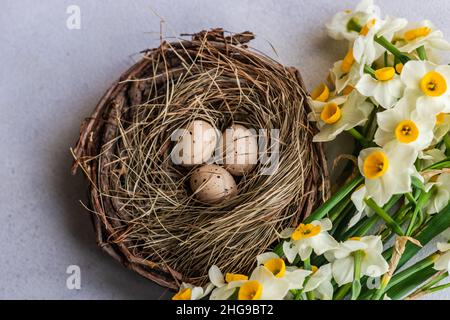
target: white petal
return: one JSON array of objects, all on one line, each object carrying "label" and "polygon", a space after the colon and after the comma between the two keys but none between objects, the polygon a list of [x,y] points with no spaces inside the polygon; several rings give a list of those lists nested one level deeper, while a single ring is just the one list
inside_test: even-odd
[{"label": "white petal", "polygon": [[338,285],[341,286],[345,284],[349,283],[353,281],[354,269],[354,258],[351,256],[345,258],[337,260],[332,264],[332,269],[333,277]]},{"label": "white petal", "polygon": [[280,257],[276,254],[272,252],[267,252],[262,254],[261,254],[257,256],[257,263],[258,265],[262,265],[266,263],[268,261],[272,259],[275,259]]},{"label": "white petal", "polygon": [[213,290],[210,296],[210,300],[226,300],[230,298],[232,296],[236,289],[234,288],[232,288],[230,289],[225,286],[223,287],[217,288]]},{"label": "white petal", "polygon": [[287,272],[286,273],[284,277],[287,282],[289,283],[289,288],[292,289],[302,289],[304,284],[305,278],[311,274],[311,271],[299,269],[293,271]]},{"label": "white petal", "polygon": [[304,292],[309,292],[314,290],[322,284],[323,282],[331,280],[332,272],[332,266],[331,264],[327,264],[325,265],[320,267],[310,278],[306,284],[304,288]]},{"label": "white petal", "polygon": [[304,261],[310,257],[313,249],[311,246],[307,245],[300,244],[298,248],[298,253],[302,261]]},{"label": "white petal", "polygon": [[389,268],[388,264],[381,254],[375,252],[367,251],[362,261],[361,268],[361,274],[371,277],[378,277],[382,275],[387,272]]},{"label": "white petal", "polygon": [[339,244],[338,243],[332,236],[327,233],[329,232],[320,232],[319,234],[311,238],[310,241],[312,247],[317,255],[322,255],[324,252],[339,248]]},{"label": "white petal", "polygon": [[293,228],[288,228],[286,229],[285,229],[281,231],[279,236],[283,239],[287,239],[291,237],[295,229]]},{"label": "white petal", "polygon": [[224,276],[220,270],[216,265],[212,265],[214,266],[211,266],[208,273],[209,277],[210,280],[213,285],[217,287],[221,287],[225,285]]},{"label": "white petal", "polygon": [[332,223],[330,219],[326,218],[323,219],[319,221],[313,221],[312,224],[315,225],[319,225],[321,229],[319,230],[324,231],[328,231],[332,229]]},{"label": "white petal", "polygon": [[202,298],[203,298],[204,294],[203,288],[199,287],[193,287],[191,290],[191,300],[198,300]]},{"label": "white petal", "polygon": [[298,253],[298,247],[296,243],[291,241],[284,241],[283,244],[283,250],[284,254],[289,262],[292,264],[295,259]]},{"label": "white petal", "polygon": [[446,253],[442,255],[437,259],[436,260],[434,264],[434,269],[442,271],[444,270],[448,270],[450,273],[450,252],[446,252]]}]

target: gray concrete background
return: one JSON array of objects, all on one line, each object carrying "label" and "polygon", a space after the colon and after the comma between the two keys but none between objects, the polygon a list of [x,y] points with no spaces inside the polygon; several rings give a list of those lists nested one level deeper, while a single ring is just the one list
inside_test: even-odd
[{"label": "gray concrete background", "polygon": [[[159,45],[160,16],[164,19],[164,35],[171,36],[219,26],[234,32],[252,30],[258,38],[251,44],[285,64],[299,67],[309,87],[321,81],[332,62],[343,56],[345,46],[327,38],[323,26],[336,11],[354,7],[357,1],[255,0],[210,1],[204,0],[70,0],[2,0],[0,14],[0,136],[0,240],[2,252],[0,256],[0,298],[55,299],[162,299],[165,290],[124,269],[97,248],[89,218],[79,201],[85,199],[85,185],[82,176],[71,177],[69,173],[71,158],[69,149],[76,141],[80,123],[91,111],[102,94],[121,73],[136,61],[140,50]],[[450,37],[450,2],[442,0],[407,0],[399,1],[379,0],[384,12],[414,20],[430,18]],[[66,285],[66,268],[70,265],[80,265],[82,276],[82,290],[67,290]],[[66,27],[67,7],[73,4],[81,8],[81,30],[70,30]],[[448,291],[432,297],[450,299]],[[269,42],[278,52],[272,52]]]}]

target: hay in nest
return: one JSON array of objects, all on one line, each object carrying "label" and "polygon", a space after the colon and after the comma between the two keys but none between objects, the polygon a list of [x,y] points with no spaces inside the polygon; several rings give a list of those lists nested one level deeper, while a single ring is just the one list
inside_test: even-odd
[{"label": "hay in nest", "polygon": [[[281,230],[296,224],[327,196],[326,164],[320,144],[311,143],[314,130],[307,120],[308,111],[303,83],[297,70],[285,67],[266,56],[249,49],[245,44],[254,37],[250,32],[226,36],[220,28],[193,35],[191,40],[180,40],[173,43],[163,42],[159,48],[145,51],[142,60],[129,69],[106,93],[91,116],[82,125],[80,138],[73,152],[75,159],[73,173],[80,166],[89,180],[90,208],[98,237],[98,244],[113,257],[145,277],[169,288],[176,288],[183,281],[199,285],[206,283],[209,266],[216,264],[225,272],[249,272],[255,265],[255,257],[266,250],[276,240]],[[220,204],[204,205],[196,201],[188,187],[189,169],[173,165],[170,154],[173,145],[170,138],[171,132],[185,126],[194,119],[204,119],[222,130],[235,123],[251,128],[280,129],[279,169],[272,175],[261,175],[259,166],[250,174],[237,180],[239,195]]]}]

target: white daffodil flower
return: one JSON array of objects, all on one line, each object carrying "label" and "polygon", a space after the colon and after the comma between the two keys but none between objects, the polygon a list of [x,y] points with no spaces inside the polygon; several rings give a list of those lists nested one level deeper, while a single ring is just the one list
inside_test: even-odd
[{"label": "white daffodil flower", "polygon": [[387,50],[375,41],[375,37],[384,37],[390,42],[394,36],[394,34],[403,28],[407,25],[407,20],[389,16],[384,20],[374,18],[366,23],[361,30],[360,34],[356,39],[353,46],[353,52],[355,60],[363,67],[365,65],[372,65],[373,62],[383,55],[383,53]]},{"label": "white daffodil flower", "polygon": [[439,113],[436,117],[436,125],[434,129],[434,138],[432,144],[436,144],[442,140],[444,136],[450,132],[450,113]]},{"label": "white daffodil flower", "polygon": [[315,271],[313,267],[313,273],[308,280],[304,288],[303,292],[313,292],[315,297],[321,300],[332,300],[334,291],[333,286],[331,282],[332,278],[332,264],[327,264],[322,266]]},{"label": "white daffodil flower", "polygon": [[441,271],[447,270],[450,274],[450,243],[447,243],[450,239],[450,228],[443,232],[443,236],[446,241],[447,239],[447,242],[438,242],[437,247],[441,254],[440,255],[435,261],[434,264],[434,269]]},{"label": "white daffodil flower", "polygon": [[373,107],[371,103],[365,101],[366,98],[354,90],[348,97],[337,97],[327,102],[313,101],[310,100],[310,104],[312,111],[309,115],[309,119],[312,121],[317,121],[317,126],[320,132],[316,134],[313,139],[314,142],[325,142],[334,140],[336,136],[345,131],[364,124],[367,120],[370,113]]},{"label": "white daffodil flower", "polygon": [[199,300],[203,298],[209,294],[213,288],[214,287],[212,284],[208,284],[205,289],[201,287],[197,287],[187,283],[182,283],[178,292],[172,298],[172,300]]},{"label": "white daffodil flower", "polygon": [[377,114],[377,120],[378,128],[375,134],[374,141],[380,146],[384,146],[390,143],[396,144],[407,145],[414,149],[416,151],[420,151],[429,147],[433,138],[433,130],[435,126],[435,116],[420,116],[416,109],[414,100],[410,97],[404,97],[396,104],[394,108],[378,113]]},{"label": "white daffodil flower", "polygon": [[374,4],[373,0],[364,0],[359,3],[354,11],[350,10],[347,10],[337,13],[332,19],[326,26],[329,36],[337,40],[345,40],[353,41],[357,38],[358,34],[354,29],[351,24],[355,23],[358,25],[364,25],[370,20],[375,18],[379,19],[380,13],[380,8]]},{"label": "white daffodil flower", "polygon": [[303,288],[303,284],[307,276],[308,276],[313,272],[306,270],[301,269],[291,266],[286,266],[284,260],[280,258],[277,254],[271,252],[267,252],[257,256],[257,261],[258,265],[262,265],[272,272],[276,278],[287,282],[289,285],[289,290],[298,289],[298,290]]},{"label": "white daffodil flower", "polygon": [[435,149],[431,149],[424,151],[420,152],[418,158],[422,160],[421,167],[423,169],[428,167],[447,158],[444,151],[439,149],[433,148]]},{"label": "white daffodil flower", "polygon": [[362,215],[364,214],[370,217],[371,216],[373,215],[373,210],[366,205],[365,200],[368,197],[366,185],[362,185],[353,192],[351,196],[351,200],[355,206],[356,210],[357,210],[356,214],[352,217],[348,224],[348,228],[352,227],[361,220]]},{"label": "white daffodil flower", "polygon": [[405,52],[410,53],[418,48],[423,46],[427,49],[446,50],[450,50],[450,43],[445,40],[442,31],[436,29],[436,28],[429,20],[425,20],[419,23],[410,23],[407,25],[395,35],[396,44],[401,52]]},{"label": "white daffodil flower", "polygon": [[405,145],[401,145],[390,143],[382,148],[369,148],[362,150],[358,158],[358,166],[361,173],[365,178],[365,186],[367,190],[367,198],[371,198],[380,206],[385,205],[394,194],[403,194],[411,191],[411,176],[418,174],[413,164],[417,157],[417,153],[412,148]]},{"label": "white daffodil flower", "polygon": [[427,214],[434,214],[439,212],[445,208],[450,202],[450,173],[441,173],[433,184],[436,189],[435,194],[431,198],[427,206]]},{"label": "white daffodil flower", "polygon": [[359,80],[361,76],[360,67],[354,60],[353,56],[353,52],[354,51],[350,50],[344,59],[334,63],[333,67],[330,71],[331,78],[335,86],[336,93],[339,94],[343,93],[344,95],[348,95],[356,85]]},{"label": "white daffodil flower", "polygon": [[377,104],[381,105],[383,108],[388,109],[393,107],[400,97],[402,97],[404,89],[404,85],[397,74],[395,68],[391,67],[385,67],[375,71],[375,78],[368,74],[364,74],[356,85],[356,89],[364,96],[373,98]]},{"label": "white daffodil flower", "polygon": [[356,238],[352,238],[340,244],[339,249],[328,252],[325,255],[328,260],[332,263],[332,271],[333,277],[339,286],[350,283],[354,280],[354,269],[355,265],[354,252],[361,251],[363,252],[361,264],[361,276],[379,277],[388,271],[388,264],[382,255],[383,249],[383,245],[380,236],[366,236],[368,237]]},{"label": "white daffodil flower", "polygon": [[405,96],[409,96],[416,100],[416,107],[419,114],[424,117],[431,116],[435,116],[441,113],[450,113],[450,66],[446,65],[435,65],[426,61],[409,61],[404,66],[400,77],[404,84],[406,85]]},{"label": "white daffodil flower", "polygon": [[[230,273],[223,275],[219,268],[214,265],[210,267],[208,274],[211,282],[216,288],[212,291],[210,296],[210,300],[226,300],[232,296],[236,289],[236,284],[240,284],[249,279],[246,275]],[[229,284],[234,284],[230,287]]]},{"label": "white daffodil flower", "polygon": [[258,266],[252,273],[249,280],[240,281],[236,281],[229,284],[229,288],[239,288],[238,295],[238,300],[282,300],[287,294],[289,290],[289,283],[284,280],[276,278],[275,275],[264,266]]},{"label": "white daffodil flower", "polygon": [[290,238],[290,241],[283,241],[283,251],[290,264],[294,261],[298,254],[303,262],[310,257],[313,250],[318,256],[330,250],[335,249],[339,246],[338,242],[327,232],[332,229],[332,225],[331,220],[327,219],[317,220],[307,224],[302,223],[295,229],[292,228],[284,230],[281,234],[281,238]]}]

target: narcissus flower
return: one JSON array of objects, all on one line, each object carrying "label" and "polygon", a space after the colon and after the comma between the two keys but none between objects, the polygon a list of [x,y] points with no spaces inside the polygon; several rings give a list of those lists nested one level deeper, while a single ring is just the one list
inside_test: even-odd
[{"label": "narcissus flower", "polygon": [[364,0],[359,3],[354,11],[350,10],[347,10],[337,13],[332,19],[326,26],[329,36],[337,40],[345,40],[354,41],[358,35],[358,33],[352,25],[352,24],[356,24],[360,26],[364,25],[370,20],[375,18],[379,18],[380,14],[380,9],[378,6],[374,5],[373,0]]},{"label": "narcissus flower", "polygon": [[209,294],[213,288],[213,285],[209,284],[207,286],[205,289],[201,287],[196,287],[186,283],[182,283],[182,284],[178,292],[172,298],[172,300],[199,300],[203,298]]},{"label": "narcissus flower", "polygon": [[258,266],[252,273],[249,280],[238,282],[229,283],[230,288],[239,288],[238,295],[238,300],[281,300],[285,297],[289,290],[289,286],[288,282],[276,278],[275,275],[264,266]]},{"label": "narcissus flower", "polygon": [[446,65],[435,65],[426,61],[410,61],[404,65],[400,78],[406,86],[405,95],[416,100],[416,105],[419,115],[424,117],[431,116],[436,116],[441,113],[450,113],[450,66]]},{"label": "narcissus flower", "polygon": [[343,60],[338,61],[334,64],[332,69],[330,70],[330,74],[336,90],[336,94],[340,94],[342,93],[347,96],[349,92],[346,94],[344,92],[347,88],[347,91],[351,88],[355,86],[359,80],[361,75],[360,70],[360,66],[354,61],[352,48],[350,49]]},{"label": "narcissus flower", "polygon": [[366,205],[365,200],[367,197],[367,189],[365,185],[362,185],[353,192],[351,196],[351,199],[356,209],[356,214],[352,217],[350,221],[349,220],[348,228],[350,228],[356,224],[358,222],[359,222],[363,214],[367,214],[365,215],[370,216],[373,214],[373,211]]},{"label": "narcissus flower", "polygon": [[385,67],[375,71],[375,78],[368,74],[364,74],[356,85],[356,89],[363,95],[367,97],[372,97],[381,106],[386,109],[393,107],[394,105],[403,94],[404,86],[398,75],[393,67]]},{"label": "narcissus flower", "polygon": [[[212,291],[210,296],[210,300],[227,300],[235,292],[236,288],[234,285],[243,283],[243,282],[248,280],[248,276],[240,274],[228,273],[224,276],[217,266],[213,265],[209,270],[208,274],[211,282],[216,288]],[[229,284],[234,284],[230,288]]]},{"label": "narcissus flower", "polygon": [[433,184],[436,189],[435,193],[430,200],[427,206],[427,214],[433,214],[439,212],[445,208],[446,206],[450,204],[450,173],[441,173],[437,178]]},{"label": "narcissus flower", "polygon": [[425,20],[418,23],[410,23],[407,25],[395,35],[396,40],[396,44],[401,52],[405,52],[410,53],[418,48],[423,46],[427,49],[450,50],[450,43],[445,40],[442,31],[436,29],[436,28],[429,20]]},{"label": "narcissus flower", "polygon": [[270,252],[260,254],[257,258],[258,265],[261,265],[265,267],[274,274],[275,277],[280,280],[285,281],[289,284],[289,290],[298,289],[302,289],[305,278],[311,274],[311,271],[300,269],[296,267],[292,266],[286,266],[284,260],[280,258],[277,254]]},{"label": "narcissus flower", "polygon": [[324,142],[334,140],[338,134],[342,133],[343,131],[351,129],[357,126],[362,125],[366,122],[373,107],[371,103],[365,101],[366,98],[354,90],[348,97],[337,97],[327,102],[311,101],[310,99],[310,106],[313,111],[309,116],[310,121],[316,121],[320,132],[314,136],[313,141],[316,142]]},{"label": "narcissus flower", "polygon": [[303,262],[308,259],[313,251],[318,255],[320,255],[327,251],[338,248],[338,242],[327,232],[332,229],[332,224],[330,219],[324,219],[319,221],[317,220],[307,224],[302,223],[295,229],[292,228],[284,230],[281,234],[281,238],[290,238],[290,241],[285,241],[283,244],[283,251],[288,261],[292,263],[298,254]]},{"label": "narcissus flower", "polygon": [[424,169],[430,166],[447,158],[444,151],[436,148],[432,149],[431,149],[420,152],[418,158],[421,159],[421,169]]},{"label": "narcissus flower", "polygon": [[339,249],[328,252],[325,255],[328,260],[332,263],[332,273],[336,283],[340,286],[350,283],[354,280],[354,275],[355,259],[354,254],[359,251],[362,251],[361,271],[361,275],[372,277],[379,277],[388,271],[388,264],[382,255],[383,247],[380,236],[366,236],[368,237],[356,238],[352,238],[340,244]]},{"label": "narcissus flower", "polygon": [[408,146],[389,143],[383,148],[369,148],[362,150],[358,158],[358,164],[360,172],[365,178],[365,184],[367,191],[367,198],[372,198],[379,206],[383,206],[393,195],[406,193],[411,191],[411,176],[417,174],[414,165],[418,153]]},{"label": "narcissus flower", "polygon": [[384,48],[375,41],[375,37],[383,37],[390,42],[394,35],[394,34],[406,26],[407,20],[403,19],[388,16],[385,20],[378,19],[374,18],[366,23],[362,28],[359,35],[356,39],[353,46],[354,59],[362,66],[366,65],[370,65],[384,53],[387,50]]},{"label": "narcissus flower", "polygon": [[378,128],[375,135],[374,140],[379,146],[384,146],[390,143],[407,145],[417,151],[423,150],[430,146],[433,138],[433,131],[436,121],[434,116],[429,116],[425,117],[418,114],[415,105],[415,101],[409,97],[405,97],[398,102],[394,108],[378,113],[377,118]]},{"label": "narcissus flower", "polygon": [[334,292],[333,286],[331,282],[332,278],[332,264],[326,264],[317,269],[313,267],[313,273],[308,280],[304,288],[303,292],[313,292],[315,297],[321,300],[332,300],[333,296],[333,290]]},{"label": "narcissus flower", "polygon": [[[434,269],[441,271],[447,270],[447,272],[450,272],[450,243],[446,242],[438,242],[437,247],[440,252],[440,256],[435,260],[434,265]],[[448,241],[450,240],[450,229],[447,229],[443,234],[444,238]]]},{"label": "narcissus flower", "polygon": [[446,134],[450,132],[450,113],[438,113],[440,114],[436,115],[436,119],[434,131],[434,138],[432,144],[436,144],[441,141]]}]

